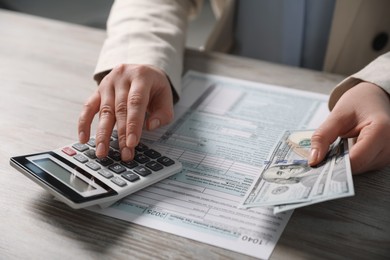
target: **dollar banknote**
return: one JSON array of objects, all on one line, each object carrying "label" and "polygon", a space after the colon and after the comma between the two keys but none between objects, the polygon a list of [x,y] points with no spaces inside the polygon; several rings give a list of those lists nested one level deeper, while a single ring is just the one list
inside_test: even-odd
[{"label": "dollar banknote", "polygon": [[284,211],[317,203],[328,200],[354,195],[353,183],[348,153],[349,146],[346,139],[339,139],[331,145],[329,150],[323,162],[315,167],[308,166],[308,158],[311,146],[311,136],[315,130],[302,130],[298,131],[286,131],[272,152],[260,173],[258,178],[251,187],[241,206],[246,208],[255,207],[274,207],[274,213],[278,213]]}]

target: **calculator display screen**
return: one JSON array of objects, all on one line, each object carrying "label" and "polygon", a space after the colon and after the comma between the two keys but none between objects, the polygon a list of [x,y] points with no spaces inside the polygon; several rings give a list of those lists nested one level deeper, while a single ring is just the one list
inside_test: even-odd
[{"label": "calculator display screen", "polygon": [[70,160],[52,151],[47,152],[11,157],[10,164],[54,195],[57,198],[74,208],[79,208],[96,204],[110,202],[110,197],[115,198],[118,194],[118,192],[101,180],[94,171],[89,171],[75,164]]},{"label": "calculator display screen", "polygon": [[76,174],[71,172],[55,162],[49,158],[41,158],[43,159],[39,159],[33,160],[33,162],[43,169],[52,174],[65,183],[79,192],[83,192],[92,190],[96,189],[96,188],[90,185],[82,179],[78,178]]}]

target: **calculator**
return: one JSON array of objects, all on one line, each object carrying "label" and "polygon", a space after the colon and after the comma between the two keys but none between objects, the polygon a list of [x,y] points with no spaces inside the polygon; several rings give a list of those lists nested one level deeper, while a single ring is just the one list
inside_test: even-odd
[{"label": "calculator", "polygon": [[95,154],[95,139],[91,138],[86,144],[81,144],[76,142],[52,151],[13,157],[10,160],[10,164],[22,173],[44,188],[48,190],[55,198],[76,209],[98,205],[103,208],[111,205],[120,199],[181,171],[183,165],[178,161],[165,155],[154,148],[152,144],[146,144],[142,141],[135,148],[134,160],[126,162],[121,161],[117,131],[114,130],[111,137],[110,144],[110,149],[107,157],[101,158],[97,158]]}]

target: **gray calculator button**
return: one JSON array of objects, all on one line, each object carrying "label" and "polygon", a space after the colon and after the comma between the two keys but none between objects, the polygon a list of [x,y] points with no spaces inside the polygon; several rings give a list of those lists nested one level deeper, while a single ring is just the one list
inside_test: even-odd
[{"label": "gray calculator button", "polygon": [[89,161],[89,162],[85,164],[85,165],[91,169],[96,171],[100,169],[101,167],[96,163],[92,161]]},{"label": "gray calculator button", "polygon": [[137,154],[134,156],[134,160],[142,164],[143,164],[150,161],[149,157],[148,157],[143,154]]},{"label": "gray calculator button", "polygon": [[149,149],[149,147],[142,143],[139,143],[135,148],[135,150],[139,152],[143,152]]},{"label": "gray calculator button", "polygon": [[161,154],[158,152],[152,149],[150,149],[146,151],[145,150],[144,154],[149,157],[153,159],[155,159],[161,157]]},{"label": "gray calculator button", "polygon": [[121,153],[118,151],[111,149],[110,149],[108,154],[108,158],[109,157],[114,160],[116,161],[120,161],[121,159]]},{"label": "gray calculator button", "polygon": [[112,131],[112,136],[111,134],[112,137],[117,139],[118,137],[118,133],[116,129]]},{"label": "gray calculator button", "polygon": [[87,143],[88,145],[92,147],[96,147],[96,145],[95,138],[91,138]]},{"label": "gray calculator button", "polygon": [[117,185],[121,187],[127,186],[126,185],[127,183],[121,178],[117,176],[111,179],[111,181]]},{"label": "gray calculator button", "polygon": [[148,169],[145,167],[141,165],[142,166],[139,166],[133,169],[135,172],[144,177],[151,174],[152,172]]},{"label": "gray calculator button", "polygon": [[127,170],[126,169],[126,168],[120,164],[119,163],[115,163],[115,164],[110,165],[108,168],[115,173],[119,174]]},{"label": "gray calculator button", "polygon": [[161,164],[155,161],[152,161],[147,163],[146,162],[145,166],[150,169],[154,171],[158,171],[164,168]]},{"label": "gray calculator button", "polygon": [[112,147],[114,149],[119,150],[119,141],[117,140],[112,140],[114,141],[110,141],[110,147]]},{"label": "gray calculator button", "polygon": [[112,171],[111,173],[109,170],[105,169],[100,169],[98,172],[98,173],[106,178],[110,178],[113,177]]},{"label": "gray calculator button", "polygon": [[96,154],[94,149],[91,149],[87,150],[85,153],[84,151],[84,155],[85,155],[91,159],[96,159],[96,157],[97,159]]},{"label": "gray calculator button", "polygon": [[72,147],[81,152],[83,152],[89,149],[89,147],[85,144],[77,143],[72,146]]},{"label": "gray calculator button", "polygon": [[73,158],[82,163],[84,163],[88,162],[88,158],[85,156],[81,154],[78,154],[73,157]]},{"label": "gray calculator button", "polygon": [[128,168],[132,169],[133,168],[139,165],[135,160],[133,160],[128,162],[124,162],[122,161],[121,163]]},{"label": "gray calculator button", "polygon": [[107,157],[102,158],[96,159],[96,163],[97,162],[103,166],[107,166],[113,163],[114,161]]},{"label": "gray calculator button", "polygon": [[123,173],[121,176],[127,180],[131,182],[133,182],[140,179],[140,177],[136,174],[130,171],[126,171],[128,172]]},{"label": "gray calculator button", "polygon": [[159,158],[156,160],[165,166],[169,166],[175,164],[175,162],[171,159],[165,156]]}]

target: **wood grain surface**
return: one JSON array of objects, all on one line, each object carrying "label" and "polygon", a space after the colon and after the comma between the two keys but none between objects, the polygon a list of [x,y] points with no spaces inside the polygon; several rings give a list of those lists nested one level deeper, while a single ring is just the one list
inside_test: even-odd
[{"label": "wood grain surface", "polygon": [[[103,31],[0,10],[0,185],[0,259],[252,259],[247,256],[174,235],[82,210],[73,210],[63,204],[53,200],[44,190],[11,167],[8,160],[12,156],[54,149],[77,139],[77,119],[84,101],[97,86],[92,79],[93,70],[105,35]],[[356,196],[323,203],[295,210],[270,259],[390,259],[390,168],[354,177]],[[214,53],[204,53],[189,49],[186,53],[185,68],[216,74],[326,93],[344,77]]]}]

